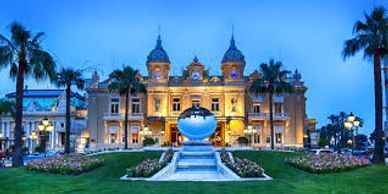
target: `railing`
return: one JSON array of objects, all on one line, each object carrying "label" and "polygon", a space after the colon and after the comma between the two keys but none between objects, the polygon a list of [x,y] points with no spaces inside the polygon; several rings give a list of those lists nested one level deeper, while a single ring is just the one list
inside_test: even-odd
[{"label": "railing", "polygon": [[[181,112],[173,111],[171,113],[170,111],[170,116],[175,117],[180,117],[178,116],[182,113]],[[211,112],[217,117],[218,117],[222,116],[222,112]]]},{"label": "railing", "polygon": [[[268,113],[248,113],[249,118],[264,118],[262,119],[270,118],[270,114]],[[289,116],[289,114],[287,113],[274,113],[273,116],[273,118],[278,118],[276,119],[283,118],[288,118]]]},{"label": "railing", "polygon": [[[104,119],[107,120],[123,120],[125,116],[125,113],[104,113]],[[144,113],[128,113],[128,118],[131,119],[140,119],[144,118]]]}]

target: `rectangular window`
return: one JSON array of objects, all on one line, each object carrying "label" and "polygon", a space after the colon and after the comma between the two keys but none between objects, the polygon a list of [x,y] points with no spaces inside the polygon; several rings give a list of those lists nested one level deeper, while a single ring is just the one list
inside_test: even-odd
[{"label": "rectangular window", "polygon": [[110,144],[114,144],[116,141],[116,134],[115,133],[111,133],[110,136]]},{"label": "rectangular window", "polygon": [[256,113],[260,113],[261,111],[260,112],[261,104],[260,102],[255,102],[253,106],[253,112]]},{"label": "rectangular window", "polygon": [[217,98],[212,98],[212,111],[219,111],[219,99]]},{"label": "rectangular window", "polygon": [[132,101],[132,113],[140,113],[140,99],[138,98],[133,98]]},{"label": "rectangular window", "polygon": [[173,98],[173,108],[172,106],[173,111],[180,111],[180,98]]},{"label": "rectangular window", "polygon": [[119,98],[111,98],[110,101],[110,113],[114,113],[115,114],[119,113]]},{"label": "rectangular window", "polygon": [[275,113],[280,113],[284,112],[282,111],[283,107],[283,104],[281,103],[275,103]]},{"label": "rectangular window", "polygon": [[276,143],[279,144],[283,143],[282,142],[282,133],[276,133],[276,137],[275,140],[276,138]]},{"label": "rectangular window", "polygon": [[200,98],[198,97],[193,97],[192,100],[192,106],[200,107]]},{"label": "rectangular window", "polygon": [[254,144],[260,144],[260,134],[258,133],[254,133]]},{"label": "rectangular window", "polygon": [[269,144],[271,143],[271,138],[272,137],[268,136],[266,138],[266,143]]}]

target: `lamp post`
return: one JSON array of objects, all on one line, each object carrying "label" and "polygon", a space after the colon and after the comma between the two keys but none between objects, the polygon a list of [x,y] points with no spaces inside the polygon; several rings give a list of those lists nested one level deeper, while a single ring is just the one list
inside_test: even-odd
[{"label": "lamp post", "polygon": [[344,123],[344,125],[347,129],[351,130],[352,136],[352,140],[351,140],[347,142],[352,144],[352,156],[355,148],[355,137],[358,133],[358,128],[360,124],[360,122],[352,112],[351,112]]},{"label": "lamp post", "polygon": [[30,148],[32,152],[33,146],[33,141],[34,143],[37,138],[37,133],[35,131],[31,131],[33,132],[30,132],[30,138],[32,141],[30,143],[31,148]]},{"label": "lamp post", "polygon": [[3,148],[3,141],[2,143],[3,139],[2,141],[3,137],[3,135],[4,134],[0,133],[0,152]]},{"label": "lamp post", "polygon": [[252,137],[253,129],[252,125],[248,125],[246,128],[245,130],[244,128],[244,132],[247,136],[248,135],[249,144],[251,147]]},{"label": "lamp post", "polygon": [[47,117],[45,117],[38,125],[39,134],[41,137],[41,148],[43,149],[44,153],[44,157],[46,157],[46,144],[47,136],[48,138],[50,132],[52,132],[54,127],[53,126],[51,122],[49,121]]}]

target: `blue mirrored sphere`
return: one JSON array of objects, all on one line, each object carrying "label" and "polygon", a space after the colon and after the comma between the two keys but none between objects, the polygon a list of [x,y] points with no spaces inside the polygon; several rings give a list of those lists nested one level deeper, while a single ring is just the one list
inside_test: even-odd
[{"label": "blue mirrored sphere", "polygon": [[215,116],[208,110],[204,108],[200,107],[193,107],[183,111],[177,121],[179,131],[183,134],[182,135],[188,138],[192,141],[200,141],[212,135],[216,129],[217,125],[217,121]]}]

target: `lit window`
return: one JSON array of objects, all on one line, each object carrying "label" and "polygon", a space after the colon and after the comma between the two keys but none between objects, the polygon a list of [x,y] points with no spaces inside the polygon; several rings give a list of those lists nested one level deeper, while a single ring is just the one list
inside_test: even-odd
[{"label": "lit window", "polygon": [[282,111],[283,107],[283,104],[281,103],[275,103],[275,113],[280,113],[284,112]]},{"label": "lit window", "polygon": [[255,102],[253,108],[254,113],[260,113],[261,111],[260,112],[261,104],[260,102]]},{"label": "lit window", "polygon": [[260,144],[260,134],[259,133],[255,133],[254,136],[254,144]]},{"label": "lit window", "polygon": [[180,98],[173,98],[173,108],[172,106],[173,111],[180,111]]},{"label": "lit window", "polygon": [[110,143],[113,144],[116,142],[116,134],[115,133],[111,133],[110,136]]},{"label": "lit window", "polygon": [[133,98],[132,101],[132,113],[140,113],[140,99],[138,98]]},{"label": "lit window", "polygon": [[219,111],[219,99],[217,98],[212,98],[212,111]]},{"label": "lit window", "polygon": [[281,144],[282,142],[282,133],[276,133],[276,142],[277,144]]},{"label": "lit window", "polygon": [[110,112],[115,114],[119,113],[119,98],[111,98],[110,101]]}]

